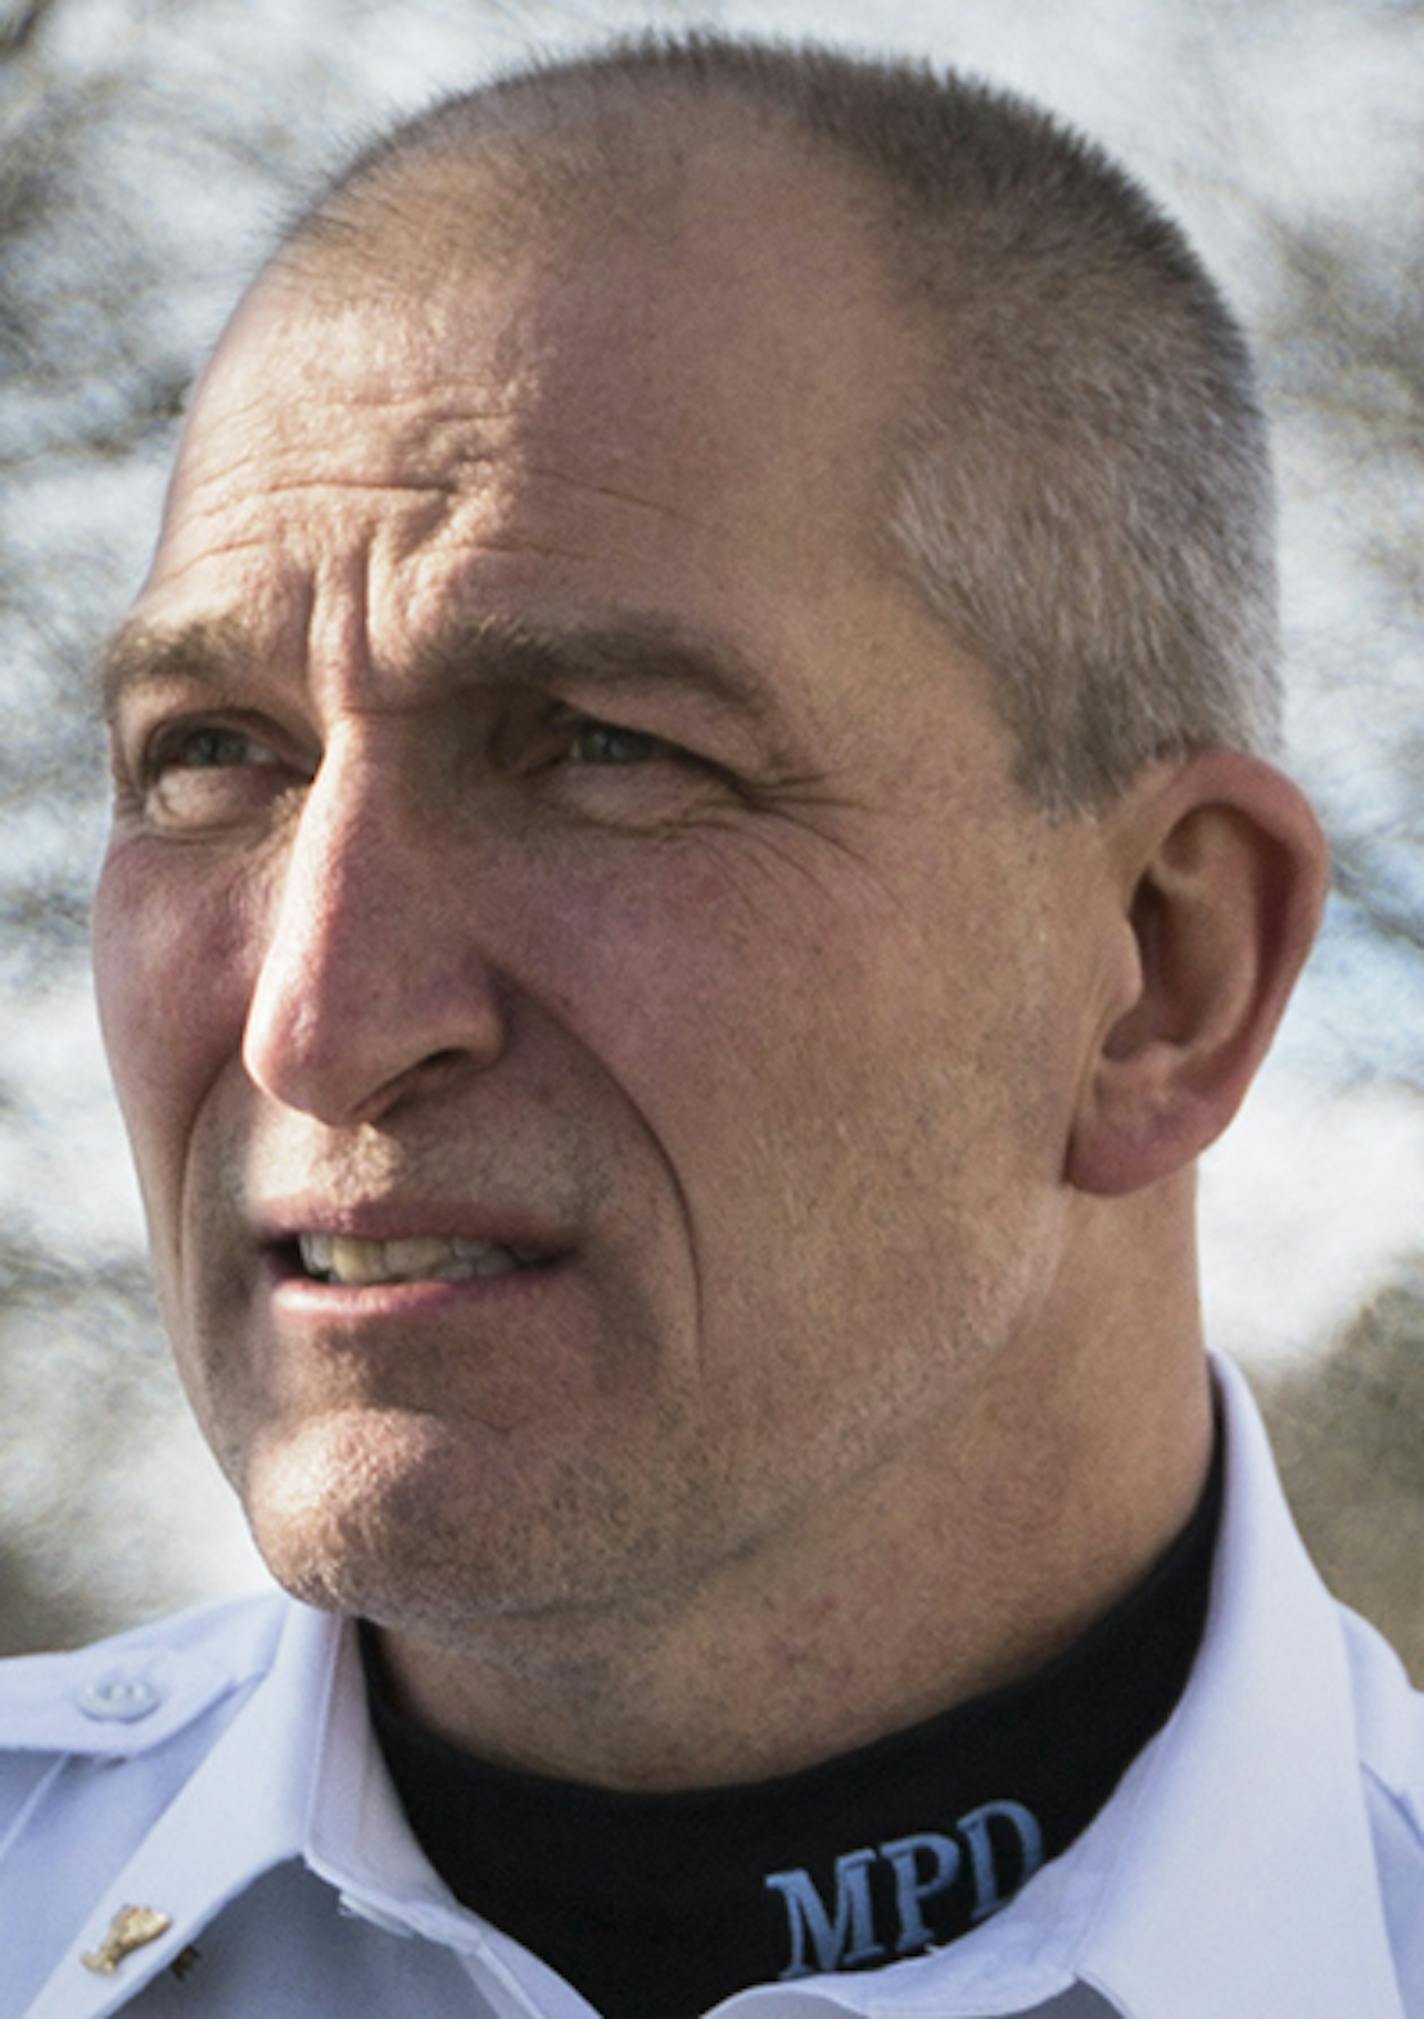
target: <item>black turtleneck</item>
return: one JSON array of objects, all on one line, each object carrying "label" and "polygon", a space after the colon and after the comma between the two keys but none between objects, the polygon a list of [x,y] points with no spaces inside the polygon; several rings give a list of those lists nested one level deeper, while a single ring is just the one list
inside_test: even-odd
[{"label": "black turtleneck", "polygon": [[444,1742],[405,1717],[392,1702],[373,1633],[363,1627],[362,1642],[375,1732],[415,1836],[456,1897],[560,1971],[608,2019],[689,2019],[739,1988],[825,1969],[866,1971],[956,1939],[1004,1904],[1042,1861],[1062,1853],[1097,1813],[1138,1751],[1165,1722],[1180,1696],[1202,1635],[1221,1500],[1221,1449],[1190,1523],[1140,1583],[1068,1651],[1037,1674],[828,1762],[759,1784],[660,1794],[623,1793],[495,1767]]}]

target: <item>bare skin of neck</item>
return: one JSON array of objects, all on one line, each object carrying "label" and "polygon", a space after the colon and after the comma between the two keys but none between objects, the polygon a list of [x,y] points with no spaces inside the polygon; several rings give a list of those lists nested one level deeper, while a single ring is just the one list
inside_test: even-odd
[{"label": "bare skin of neck", "polygon": [[1161,1192],[1113,1214],[1112,1265],[1093,1253],[1051,1300],[1055,1320],[995,1362],[951,1427],[939,1422],[819,1517],[708,1577],[675,1612],[649,1618],[592,1614],[522,1622],[459,1648],[389,1629],[380,1636],[397,1698],[410,1714],[457,1745],[498,1763],[611,1788],[667,1790],[765,1780],[830,1758],[1033,1672],[1066,1648],[1133,1586],[1191,1516],[1211,1458],[1212,1405],[1197,1316],[1193,1244],[1182,1182],[1172,1211]]}]

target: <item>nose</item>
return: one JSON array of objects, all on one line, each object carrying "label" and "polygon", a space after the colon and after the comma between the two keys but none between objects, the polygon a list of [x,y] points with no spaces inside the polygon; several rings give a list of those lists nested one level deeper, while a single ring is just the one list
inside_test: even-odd
[{"label": "nose", "polygon": [[380,1119],[392,1108],[444,1084],[459,1068],[488,1068],[504,1049],[504,1023],[497,977],[479,943],[468,861],[456,861],[449,839],[419,806],[419,792],[401,793],[369,760],[329,750],[305,800],[276,888],[244,1031],[243,1060],[250,1077],[275,1100],[335,1127]]}]

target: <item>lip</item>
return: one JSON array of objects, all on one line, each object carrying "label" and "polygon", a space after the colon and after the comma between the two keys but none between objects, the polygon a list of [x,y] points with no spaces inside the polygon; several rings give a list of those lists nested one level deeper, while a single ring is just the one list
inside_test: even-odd
[{"label": "lip", "polygon": [[[575,1242],[545,1219],[515,1209],[433,1196],[402,1195],[338,1202],[314,1193],[264,1200],[250,1213],[266,1291],[274,1312],[290,1319],[366,1322],[449,1313],[478,1304],[485,1308],[514,1299],[526,1300],[565,1276],[576,1255]],[[498,1276],[363,1284],[336,1284],[307,1275],[300,1262],[298,1238],[303,1232],[375,1241],[391,1241],[425,1236],[487,1242],[537,1253],[548,1260]]]},{"label": "lip", "polygon": [[567,1258],[577,1246],[567,1230],[520,1210],[433,1198],[403,1197],[338,1203],[312,1195],[263,1202],[248,1214],[258,1246],[271,1250],[293,1246],[301,1234],[319,1234],[382,1242],[425,1237],[487,1242],[548,1255],[552,1263]]},{"label": "lip", "polygon": [[291,1271],[277,1246],[264,1254],[266,1286],[274,1312],[286,1318],[367,1324],[384,1320],[411,1320],[424,1316],[437,1317],[460,1310],[534,1299],[562,1285],[574,1264],[573,1254],[566,1252],[548,1263],[491,1277],[450,1280],[430,1279],[386,1283],[350,1285],[326,1282]]}]

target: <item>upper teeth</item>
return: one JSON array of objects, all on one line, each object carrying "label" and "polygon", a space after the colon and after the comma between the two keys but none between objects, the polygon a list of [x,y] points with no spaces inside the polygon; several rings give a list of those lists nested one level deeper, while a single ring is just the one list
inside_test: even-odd
[{"label": "upper teeth", "polygon": [[425,1236],[379,1241],[307,1232],[297,1237],[302,1263],[309,1275],[328,1277],[341,1284],[367,1284],[421,1279],[454,1280],[501,1275],[541,1259],[530,1251],[518,1250],[490,1241]]}]

